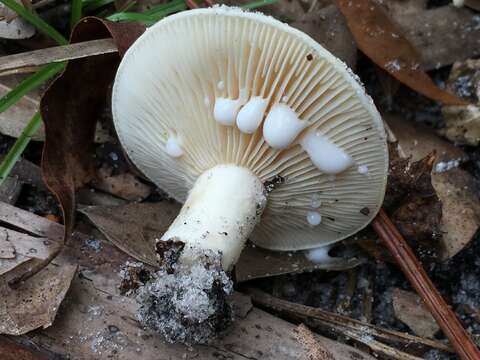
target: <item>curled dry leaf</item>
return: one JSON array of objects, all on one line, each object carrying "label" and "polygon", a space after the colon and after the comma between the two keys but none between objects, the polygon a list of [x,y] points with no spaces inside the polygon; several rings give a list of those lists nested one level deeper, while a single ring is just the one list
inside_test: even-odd
[{"label": "curled dry leaf", "polygon": [[445,136],[450,140],[456,143],[477,146],[480,142],[480,60],[468,60],[462,63],[458,62],[453,65],[447,84],[448,89],[471,103],[470,105],[442,106],[442,112],[446,123],[444,128],[440,130],[441,134]]},{"label": "curled dry leaf", "polygon": [[417,335],[428,338],[433,338],[436,333],[440,330],[440,328],[433,317],[425,306],[421,298],[414,293],[396,288],[392,290],[392,301],[394,312],[396,317],[405,324]]},{"label": "curled dry leaf", "polygon": [[[42,164],[42,169],[46,184],[58,199],[62,208],[65,226],[65,237],[70,236],[73,228],[75,205],[75,190],[93,178],[93,141],[96,125],[106,100],[109,87],[112,81],[120,59],[119,54],[105,54],[96,56],[70,61],[62,75],[48,89],[41,101],[41,111],[46,133],[46,139],[43,151]],[[82,20],[74,29],[71,39],[72,43],[103,38],[113,37],[121,56],[128,47],[144,30],[142,26],[132,23],[113,23],[96,18],[89,17]]]},{"label": "curled dry leaf", "polygon": [[451,166],[449,170],[441,172],[433,171],[432,176],[432,184],[442,205],[442,217],[440,223],[440,229],[441,233],[439,251],[440,258],[445,260],[455,255],[467,245],[475,235],[480,225],[480,201],[476,191],[473,177],[462,169],[457,167],[465,157],[463,151],[440,138],[424,127],[410,124],[403,119],[388,116],[387,121],[397,138],[402,152],[416,161],[424,157],[432,151],[436,151],[437,158],[433,169],[446,169]]},{"label": "curled dry leaf", "polygon": [[398,26],[392,22],[380,4],[372,0],[359,0],[355,1],[345,0],[337,0],[337,4],[340,10],[346,18],[347,23],[360,50],[364,53],[374,62],[385,70],[391,75],[404,84],[423,95],[446,104],[453,105],[467,104],[461,99],[437,87],[432,80],[421,68],[421,60],[417,51],[411,43],[407,40]]},{"label": "curled dry leaf", "polygon": [[440,202],[432,185],[431,176],[431,172],[435,157],[434,153],[430,153],[426,157],[414,162],[409,158],[401,158],[398,156],[396,146],[392,145],[390,149],[390,163],[389,180],[385,198],[384,207],[392,213],[392,220],[406,239],[423,248],[422,250],[428,250],[423,254],[428,254],[432,248],[435,248],[441,235],[440,228],[440,223],[442,215],[442,207]]},{"label": "curled dry leaf", "polygon": [[77,268],[77,266],[67,261],[63,258],[59,258],[52,262],[36,274],[14,288],[10,287],[5,279],[0,279],[0,287],[2,295],[0,302],[0,333],[4,334],[15,335],[23,334],[41,327],[45,328],[51,325],[55,317],[59,307],[69,288]]}]

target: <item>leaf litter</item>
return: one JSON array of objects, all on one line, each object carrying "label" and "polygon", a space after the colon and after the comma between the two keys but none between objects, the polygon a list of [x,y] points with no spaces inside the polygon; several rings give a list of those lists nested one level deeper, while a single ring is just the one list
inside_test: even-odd
[{"label": "leaf litter", "polygon": [[[365,295],[359,299],[357,296],[353,295],[348,299],[344,299],[338,303],[338,309],[342,309],[353,316],[359,316],[358,312],[355,311],[354,307],[358,305],[360,300],[362,304],[361,308],[366,311],[364,313],[360,313],[361,316],[365,316],[370,319],[373,315],[373,321],[378,322],[384,321],[390,326],[397,326],[402,330],[404,330],[401,325],[389,323],[393,320],[388,318],[389,311],[388,308],[392,306],[391,297],[389,302],[388,297],[384,294],[383,290],[378,291],[378,289],[373,291],[371,285],[372,283],[377,284],[380,288],[387,287],[394,285],[405,289],[406,285],[391,268],[390,270],[388,263],[387,265],[380,263],[377,268],[370,263],[358,263],[356,268],[352,267],[347,276],[345,272],[335,274],[321,275],[320,277],[326,276],[335,279],[348,279],[344,284],[346,289],[350,289],[359,290]],[[52,183],[57,195],[60,194],[59,198],[64,206],[64,210],[67,209],[66,214],[65,221],[67,224],[67,229],[72,229],[73,210],[74,208],[73,203],[74,189],[79,187],[89,179],[92,177],[93,171],[90,167],[86,167],[88,176],[86,176],[80,172],[75,174],[75,169],[76,165],[74,165],[68,169],[66,179]],[[439,221],[438,211],[437,210],[430,213],[424,210],[422,219],[432,215],[434,218],[432,222],[428,223],[426,227],[422,229],[409,227],[413,219],[405,216],[409,215],[409,206],[416,205],[415,210],[427,206],[426,209],[430,206],[438,205],[438,199],[434,199],[430,204],[418,203],[418,198],[415,196],[410,196],[404,199],[408,199],[405,210],[396,217],[407,226],[403,230],[405,234],[411,233],[410,234],[412,238],[421,233],[427,239],[430,237],[432,241],[443,241],[446,237],[444,232],[440,238],[432,236],[436,234],[439,226],[445,225]],[[114,349],[122,351],[130,346],[131,342],[125,340],[123,331],[117,327],[116,328],[112,327],[111,329],[99,329],[95,332],[90,334],[90,350],[94,352],[95,354],[103,356],[111,350]],[[471,307],[478,306],[472,301],[472,297],[476,292],[476,288],[473,280],[474,274],[468,273],[470,275],[463,275],[462,273],[461,281],[458,281],[458,285],[462,290],[457,294],[461,294],[455,298],[455,304],[462,302],[469,308],[465,310],[468,314],[472,313]],[[439,169],[442,171],[437,171],[432,174],[432,181],[435,182],[435,177],[444,174],[450,174],[456,171],[465,171],[456,165],[463,166],[464,160],[463,156],[457,158],[435,161],[434,169]],[[253,277],[261,277],[274,275],[285,274],[296,272],[295,269],[291,268],[284,270],[282,261],[288,261],[288,259],[278,261],[279,266],[271,268],[271,274],[265,270],[261,270]],[[154,237],[155,231],[152,231],[144,226],[136,227],[132,224],[133,230],[131,237],[133,238],[141,239],[140,243],[147,244],[149,240],[145,240],[145,236],[144,233],[151,234],[147,236]],[[284,281],[281,279],[292,277],[289,279],[303,278],[312,280],[319,274],[313,273],[314,274],[291,275],[275,276],[271,282],[275,284]],[[319,282],[322,284],[317,292],[310,291],[311,294],[322,294],[323,298],[324,304],[330,304],[331,302],[328,291],[324,294],[318,291],[328,289],[327,282]],[[95,305],[90,309],[93,311],[87,311],[92,317],[100,317],[104,316],[106,307],[102,305],[100,306]],[[137,250],[132,252],[128,246],[124,245],[128,252],[133,253],[137,253],[136,257],[143,256],[147,259],[149,256],[155,266],[155,253],[149,255],[145,252],[143,250],[141,246]],[[309,295],[309,291],[296,287],[295,291],[300,292],[294,296],[298,297],[296,300],[301,303],[308,300]],[[398,67],[402,68],[402,64],[395,62],[394,58],[392,61],[384,64],[386,70],[394,73],[398,71]],[[460,246],[457,247],[458,251],[465,249],[462,253],[470,254],[471,249],[467,246],[473,236],[472,234],[469,239]],[[113,238],[121,236],[121,234],[116,234],[112,237],[113,227],[119,224],[119,222],[112,221],[107,227],[110,227],[109,231],[104,233]],[[293,20],[298,17],[298,14],[305,13],[305,8],[300,7],[289,13]],[[88,246],[87,249],[99,255],[104,253],[103,247],[92,246]],[[94,217],[99,216],[100,220],[93,223],[100,224],[105,221],[108,215],[101,218],[100,213],[101,209],[99,206],[96,213],[90,214]],[[73,142],[71,144],[62,148],[75,154],[78,151],[76,147],[71,145],[77,143]],[[446,209],[444,201],[442,201],[441,217],[442,221],[445,217]],[[81,139],[85,140],[85,144],[91,144],[91,131],[88,132],[88,137],[84,137]],[[393,351],[390,349],[382,348],[380,344],[376,343],[373,343],[377,350],[388,351]],[[463,208],[465,201],[459,199],[459,205],[461,208],[457,210],[457,214],[465,209]],[[365,275],[366,271],[368,268],[372,270],[374,274],[374,279]],[[434,195],[430,194],[430,200],[435,195],[442,200],[439,190],[435,188]],[[359,341],[371,341],[371,339],[367,336],[356,339]],[[290,255],[290,257],[298,257],[300,261],[300,256],[305,257],[300,253]],[[78,164],[78,159],[67,159],[67,161],[71,161],[75,164]],[[11,249],[7,244],[5,248],[7,249],[7,253],[11,255]],[[142,198],[154,197],[157,195],[151,193]],[[258,249],[252,248],[255,254],[261,253]],[[112,189],[104,188],[102,190],[112,193]],[[373,308],[373,312],[369,315],[368,307]],[[123,239],[117,240],[116,240],[118,244],[126,241]],[[407,355],[399,355],[394,352],[394,356],[406,356],[403,358],[408,358]],[[358,280],[356,286],[352,285],[355,278]],[[50,174],[50,182],[52,180],[54,172]],[[425,191],[420,198],[425,199]],[[85,271],[86,276],[92,275],[87,271]],[[305,296],[306,299],[300,299],[300,295]],[[290,289],[285,289],[287,293],[291,293]],[[81,152],[85,147],[78,148]],[[261,255],[266,258],[271,255]],[[87,132],[78,134],[82,136]],[[379,317],[377,313],[384,314]],[[465,234],[464,239],[469,238]],[[432,266],[435,267],[435,263],[431,263]],[[340,283],[344,280],[336,280]],[[375,295],[375,301],[371,299]],[[61,167],[56,170],[57,174]],[[87,154],[80,154],[81,157]],[[285,10],[280,7],[280,11]],[[449,190],[445,190],[448,195]],[[67,230],[67,235],[71,233]],[[439,284],[443,285],[442,280]],[[275,290],[276,285],[272,286]],[[347,294],[352,293],[348,290]],[[469,322],[470,317],[466,318]],[[271,262],[270,264],[275,264],[275,262]],[[426,169],[423,173],[427,173]],[[435,231],[431,231],[429,230],[435,229]],[[452,231],[448,231],[447,235]],[[385,275],[381,273],[385,271]],[[341,291],[339,295],[343,295]],[[62,337],[58,333],[57,336]],[[418,340],[420,344],[422,340]],[[313,5],[311,9],[315,8]],[[84,164],[81,160],[80,163]],[[251,263],[254,264],[255,260]],[[455,243],[461,243],[459,241]],[[416,159],[417,161],[421,159]],[[452,253],[456,251],[451,251]],[[287,283],[291,281],[290,279]]]}]

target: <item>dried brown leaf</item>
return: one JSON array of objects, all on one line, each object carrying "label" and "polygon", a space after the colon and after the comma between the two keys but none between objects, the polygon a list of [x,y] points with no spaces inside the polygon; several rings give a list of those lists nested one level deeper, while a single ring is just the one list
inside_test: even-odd
[{"label": "dried brown leaf", "polygon": [[303,345],[305,352],[303,359],[307,360],[334,360],[336,359],[330,351],[326,348],[316,339],[314,334],[303,324],[301,324],[295,329],[297,330],[296,337],[299,342]]},{"label": "dried brown leaf", "polygon": [[436,86],[431,79],[421,68],[421,60],[417,51],[402,33],[401,29],[391,21],[380,4],[372,0],[337,0],[337,5],[343,14],[359,48],[364,53],[374,62],[398,80],[421,94],[445,104],[455,105],[466,104],[466,102]]},{"label": "dried brown leaf", "polygon": [[13,289],[5,280],[0,279],[0,287],[2,295],[0,302],[0,333],[4,334],[15,335],[23,334],[41,327],[45,328],[51,325],[55,317],[59,307],[70,286],[72,280],[76,271],[77,266],[68,262],[59,259],[45,267],[39,272]]},{"label": "dried brown leaf", "polygon": [[[158,266],[157,256],[155,252],[155,240],[163,235],[177,215],[180,209],[180,204],[164,200],[157,203],[130,204],[117,206],[89,206],[80,210],[110,241],[123,251],[136,259],[153,266]],[[235,269],[235,276],[237,281],[245,281],[253,279],[291,273],[297,273],[319,269],[330,270],[343,270],[355,267],[363,263],[364,259],[354,257],[350,258],[333,258],[330,262],[319,264],[312,263],[305,256],[303,252],[290,253],[269,251],[248,245],[242,252]]]},{"label": "dried brown leaf", "polygon": [[421,247],[421,254],[436,255],[432,250],[436,248],[441,235],[440,226],[442,215],[442,206],[432,185],[431,172],[435,157],[434,152],[422,159],[414,162],[407,158],[398,157],[396,144],[390,146],[390,169],[384,207],[392,213],[392,220],[404,237],[417,247]]},{"label": "dried brown leaf", "polygon": [[[38,110],[40,101],[38,95],[34,93],[22,97],[19,101],[5,111],[0,114],[0,133],[14,137],[18,137],[33,116]],[[0,83],[0,96],[2,97],[14,88],[18,83],[15,79],[11,78],[9,79],[2,79],[2,83]],[[38,132],[33,135],[32,140],[43,140],[45,136],[43,126]]]},{"label": "dried brown leaf", "polygon": [[40,237],[36,237],[8,229],[4,228],[0,228],[0,253],[2,253],[2,249],[9,250],[6,256],[0,257],[0,281],[4,280],[8,282],[13,281],[17,281],[34,273],[46,265],[58,254],[61,249],[61,243]]},{"label": "dried brown leaf", "polygon": [[[416,11],[411,13],[403,14],[397,12],[391,13],[391,18],[395,20],[403,31],[403,33],[414,46],[420,54],[422,66],[424,70],[430,70],[437,69],[443,66],[449,65],[457,61],[469,59],[480,55],[480,48],[477,41],[480,35],[480,27],[478,27],[478,15],[466,8],[458,8],[451,6],[444,6],[433,8],[423,11]],[[383,1],[383,4],[388,6],[392,1]],[[404,1],[399,1],[402,7]]]},{"label": "dried brown leaf", "polygon": [[[447,171],[432,173],[432,184],[442,205],[442,217],[440,223],[440,230],[441,234],[439,247],[441,259],[445,260],[453,256],[463,249],[473,238],[480,226],[480,202],[474,181],[471,175],[461,168],[455,167]],[[437,155],[435,166],[441,162],[446,163],[454,161],[460,161],[466,157],[463,151],[435,135],[431,130],[418,125],[413,125],[401,118],[387,117],[388,123],[397,137],[401,151],[407,156],[411,157],[413,161],[417,161],[432,151],[436,151]]]},{"label": "dried brown leaf", "polygon": [[239,282],[260,278],[275,276],[292,273],[299,273],[317,270],[340,271],[351,269],[360,265],[365,262],[365,259],[358,257],[345,258],[341,257],[332,257],[330,261],[317,264],[312,262],[307,259],[303,251],[293,252],[289,252],[271,251],[252,246],[250,243],[244,248],[235,268],[235,279]]},{"label": "dried brown leaf", "polygon": [[13,341],[2,336],[0,339],[0,354],[2,354],[2,360],[53,360],[53,357],[48,356],[42,352],[38,351],[37,349],[33,350],[21,345],[16,343]]},{"label": "dried brown leaf", "polygon": [[442,111],[445,122],[445,128],[440,129],[440,133],[445,136],[454,143],[475,146],[480,145],[480,60],[475,60],[471,59],[464,62],[456,62],[453,66],[447,81],[447,88],[455,94],[473,103],[465,106],[443,106]]},{"label": "dried brown leaf", "polygon": [[[41,101],[41,111],[46,131],[46,139],[43,152],[42,169],[46,184],[57,197],[62,208],[65,226],[65,238],[69,237],[73,228],[75,205],[75,190],[93,178],[93,141],[96,124],[107,98],[108,90],[117,68],[120,58],[117,54],[105,54],[92,57],[70,61],[62,75],[48,89]],[[74,43],[102,38],[113,37],[121,56],[128,47],[143,31],[143,27],[133,23],[113,23],[96,18],[89,17],[82,20],[75,28],[70,41]]]},{"label": "dried brown leaf", "polygon": [[0,38],[9,39],[26,39],[32,37],[35,33],[35,27],[28,22],[22,18],[17,17],[12,19],[12,17],[17,14],[12,10],[10,10],[5,4],[0,4],[0,12],[2,19],[0,22]]},{"label": "dried brown leaf", "polygon": [[395,315],[398,319],[404,323],[417,335],[428,338],[433,338],[436,333],[440,330],[440,328],[433,317],[425,306],[420,297],[414,293],[396,288],[392,290],[392,303]]},{"label": "dried brown leaf", "polygon": [[124,252],[138,260],[154,266],[158,264],[155,249],[155,239],[160,237],[167,229],[178,213],[180,208],[179,204],[166,201],[157,203],[131,204],[116,206],[95,206],[87,207],[81,210],[92,222],[110,241]]},{"label": "dried brown leaf", "polygon": [[299,17],[296,21],[290,24],[306,33],[336,56],[345,62],[350,68],[355,68],[357,56],[357,47],[350,31],[347,26],[345,19],[336,6],[332,5],[315,11],[313,11]]},{"label": "dried brown leaf", "polygon": [[98,170],[95,180],[92,182],[92,186],[97,189],[116,196],[123,199],[131,201],[139,201],[144,199],[149,196],[152,190],[150,186],[139,181],[139,179],[134,175],[128,172],[113,175],[113,169],[105,166]]}]

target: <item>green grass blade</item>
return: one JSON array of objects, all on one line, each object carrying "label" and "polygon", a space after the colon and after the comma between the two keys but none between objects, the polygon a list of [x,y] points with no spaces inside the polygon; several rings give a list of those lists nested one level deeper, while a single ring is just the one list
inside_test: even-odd
[{"label": "green grass blade", "polygon": [[82,5],[82,0],[71,0],[70,28],[73,29],[76,24],[82,17],[82,9],[83,3]]},{"label": "green grass blade", "polygon": [[143,23],[148,26],[152,25],[164,17],[169,15],[172,13],[186,9],[186,3],[182,0],[174,0],[174,1],[164,4],[155,7],[149,10],[144,13],[128,12],[119,12],[111,15],[107,17],[108,20],[115,21],[139,21]]},{"label": "green grass blade", "polygon": [[7,93],[7,94],[0,98],[0,113],[3,112],[13,105],[26,94],[39,86],[47,80],[62,70],[65,64],[63,63],[54,63],[43,66],[39,71],[25,79],[21,82],[13,89]]},{"label": "green grass blade", "polygon": [[45,34],[49,36],[53,39],[59,44],[64,45],[68,44],[68,41],[56,30],[37,15],[33,13],[14,0],[1,0],[1,2],[33,25],[40,31]]},{"label": "green grass blade", "polygon": [[6,178],[7,178],[15,164],[18,160],[33,136],[41,126],[41,117],[38,111],[32,118],[20,135],[0,165],[0,186]]},{"label": "green grass blade", "polygon": [[279,0],[258,0],[260,1],[256,1],[239,6],[244,9],[255,9],[264,6],[270,5],[275,3]]},{"label": "green grass blade", "polygon": [[184,1],[181,1],[171,5],[168,7],[160,10],[156,10],[148,14],[151,15],[155,17],[156,21],[158,21],[167,16],[173,13],[187,9],[187,7]]},{"label": "green grass blade", "polygon": [[140,13],[130,12],[119,12],[109,16],[105,19],[118,22],[121,21],[138,21],[146,23],[151,23],[149,22],[155,21],[154,17]]}]

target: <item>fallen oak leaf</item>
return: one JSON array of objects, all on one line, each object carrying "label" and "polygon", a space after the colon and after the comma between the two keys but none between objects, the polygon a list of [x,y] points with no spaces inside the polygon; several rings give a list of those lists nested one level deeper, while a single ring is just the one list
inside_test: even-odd
[{"label": "fallen oak leaf", "polygon": [[405,37],[398,26],[391,21],[381,6],[377,2],[370,0],[337,0],[338,7],[347,20],[347,23],[360,50],[374,62],[398,80],[419,93],[432,99],[450,105],[466,105],[465,101],[452,94],[437,87],[432,80],[421,68],[420,56],[415,48]]},{"label": "fallen oak leaf", "polygon": [[112,37],[116,44],[119,53],[106,54],[74,60],[69,62],[63,74],[49,87],[41,101],[40,109],[45,126],[46,139],[42,156],[42,170],[45,181],[50,190],[54,193],[61,205],[65,226],[64,240],[68,239],[73,229],[75,206],[75,190],[93,178],[94,174],[93,163],[93,152],[95,127],[107,97],[108,89],[114,77],[120,58],[128,48],[144,30],[144,26],[134,23],[115,23],[92,17],[87,17],[77,24],[72,33],[71,43],[79,42]]}]

